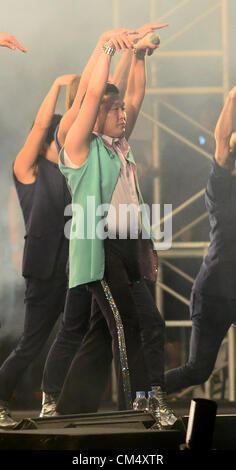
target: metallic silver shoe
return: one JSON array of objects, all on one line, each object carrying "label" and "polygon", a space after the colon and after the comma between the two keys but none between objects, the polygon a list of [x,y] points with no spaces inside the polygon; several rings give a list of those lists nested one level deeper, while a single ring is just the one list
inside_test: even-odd
[{"label": "metallic silver shoe", "polygon": [[151,390],[155,391],[155,395],[158,401],[159,406],[159,410],[160,416],[159,421],[162,427],[165,428],[168,426],[170,427],[174,425],[178,419],[175,415],[174,412],[169,405],[167,401],[166,394],[167,393],[163,391],[160,386],[153,386]]},{"label": "metallic silver shoe", "polygon": [[18,422],[14,420],[11,416],[9,409],[6,407],[8,406],[0,405],[0,428],[5,429],[14,429],[14,428],[18,423]]},{"label": "metallic silver shoe", "polygon": [[162,430],[164,429],[162,424],[161,422],[161,418],[160,409],[158,405],[157,406],[156,408],[151,410],[151,412],[155,419],[155,423],[151,426],[150,430]]},{"label": "metallic silver shoe", "polygon": [[51,416],[55,416],[56,410],[56,405],[57,403],[55,399],[50,395],[43,392],[42,399],[42,408],[39,417],[42,418]]}]

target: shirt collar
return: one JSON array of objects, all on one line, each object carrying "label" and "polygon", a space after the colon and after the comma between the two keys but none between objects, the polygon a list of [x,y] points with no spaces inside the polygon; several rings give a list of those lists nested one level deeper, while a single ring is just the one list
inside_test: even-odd
[{"label": "shirt collar", "polygon": [[122,141],[123,141],[124,138],[122,138],[107,136],[107,135],[96,132],[94,132],[95,134],[101,138],[105,145],[110,146],[108,147],[113,147],[114,143],[116,145],[118,143]]},{"label": "shirt collar", "polygon": [[114,138],[106,135],[98,134],[100,136],[104,143],[106,143],[110,146],[112,147],[114,143],[118,141],[119,139]]},{"label": "shirt collar", "polygon": [[117,138],[112,137],[96,132],[93,131],[94,134],[101,138],[105,146],[117,154],[117,153],[114,148],[114,144],[116,147],[117,143],[120,143],[119,148],[125,158],[136,166],[136,164],[133,157],[132,152],[130,152],[130,147],[128,142],[125,137]]},{"label": "shirt collar", "polygon": [[123,155],[125,159],[127,157],[130,150],[130,147],[125,137],[113,137],[98,133],[95,132],[95,134],[99,136],[102,140],[105,146],[106,146],[112,150],[114,153],[114,150],[117,154],[117,151],[116,146],[119,146],[119,150]]}]

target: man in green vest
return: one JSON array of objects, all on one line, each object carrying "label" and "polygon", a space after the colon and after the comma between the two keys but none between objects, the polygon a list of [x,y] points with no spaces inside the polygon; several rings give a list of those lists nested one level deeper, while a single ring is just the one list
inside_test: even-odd
[{"label": "man in green vest", "polygon": [[[159,402],[161,414],[160,425],[167,426],[174,424],[176,418],[166,402],[164,390],[164,323],[143,279],[155,281],[157,266],[147,220],[145,213],[139,214],[142,200],[137,179],[135,162],[127,141],[133,130],[145,93],[146,74],[145,69],[145,60],[146,50],[150,54],[158,47],[148,39],[144,31],[135,36],[125,32],[117,34],[102,46],[102,50],[95,66],[80,110],[66,137],[65,144],[60,155],[60,169],[67,179],[71,189],[74,215],[73,216],[70,237],[70,289],[82,284],[87,284],[93,295],[93,305],[90,329],[79,352],[73,360],[57,405],[58,414],[78,413],[78,381],[85,400],[92,393],[84,378],[83,372],[87,369],[87,352],[93,343],[93,361],[97,361],[99,381],[99,358],[96,354],[95,333],[102,312],[112,337],[113,353],[119,392],[119,409],[131,409],[136,390],[154,390]],[[134,50],[124,105],[117,88],[108,82],[112,54],[122,49]],[[138,289],[142,299],[144,315],[138,315],[133,292]],[[128,218],[121,210],[125,205],[133,208]],[[155,25],[154,30],[168,25]],[[140,39],[134,48],[133,39]]]}]

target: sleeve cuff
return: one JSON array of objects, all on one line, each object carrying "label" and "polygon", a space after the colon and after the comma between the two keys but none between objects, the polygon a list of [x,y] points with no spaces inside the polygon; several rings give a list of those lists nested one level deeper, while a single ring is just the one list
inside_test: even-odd
[{"label": "sleeve cuff", "polygon": [[216,177],[217,176],[231,176],[231,172],[234,168],[234,162],[232,161],[229,162],[229,166],[228,168],[220,166],[215,159],[214,157],[213,160],[213,171]]}]

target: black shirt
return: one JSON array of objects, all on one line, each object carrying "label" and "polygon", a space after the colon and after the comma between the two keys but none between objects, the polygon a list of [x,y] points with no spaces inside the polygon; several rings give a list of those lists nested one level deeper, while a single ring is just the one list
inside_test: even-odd
[{"label": "black shirt", "polygon": [[210,230],[210,245],[206,256],[202,264],[193,286],[193,290],[213,296],[232,298],[236,298],[236,178],[231,173],[232,169],[227,169],[219,166],[214,159],[205,194],[206,206],[209,214]]},{"label": "black shirt", "polygon": [[71,203],[71,197],[67,187],[65,179],[61,173],[57,164],[49,161],[43,157],[39,157],[38,164],[38,174],[35,182],[31,184],[24,184],[19,181],[13,172],[14,181],[23,215],[26,230],[22,269],[24,277],[33,277],[39,279],[45,279],[49,278],[53,275],[62,273],[65,275],[68,256],[68,241],[64,235],[64,226],[68,219],[68,216],[64,217],[64,211],[66,206]]}]

